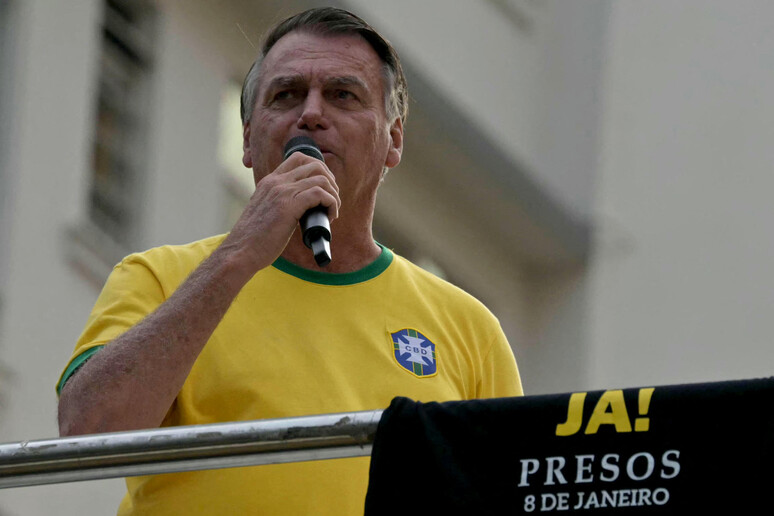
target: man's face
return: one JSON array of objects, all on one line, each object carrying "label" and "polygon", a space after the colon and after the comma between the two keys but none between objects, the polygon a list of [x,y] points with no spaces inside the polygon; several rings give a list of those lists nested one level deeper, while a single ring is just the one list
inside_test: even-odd
[{"label": "man's face", "polygon": [[272,171],[281,163],[284,146],[290,138],[300,135],[308,136],[315,140],[323,153],[325,162],[333,173],[339,186],[343,210],[357,209],[372,201],[380,181],[383,167],[394,167],[399,163],[402,149],[402,127],[400,119],[388,120],[385,113],[384,84],[381,61],[369,44],[359,36],[321,36],[303,32],[292,32],[279,40],[264,58],[255,106],[244,128],[244,165],[253,169],[256,182]]}]

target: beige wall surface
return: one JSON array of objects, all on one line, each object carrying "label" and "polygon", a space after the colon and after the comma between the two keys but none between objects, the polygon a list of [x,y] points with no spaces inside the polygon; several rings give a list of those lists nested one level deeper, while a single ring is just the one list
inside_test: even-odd
[{"label": "beige wall surface", "polygon": [[598,387],[691,382],[772,375],[774,359],[774,276],[770,273],[774,257],[772,192],[774,188],[774,87],[774,34],[770,22],[774,14],[774,4],[763,1],[662,2],[615,1],[611,26],[603,136],[597,194],[598,244],[592,264],[590,318],[592,352],[591,385]]},{"label": "beige wall surface", "polygon": [[537,182],[558,199],[576,216],[582,218],[591,216],[596,140],[597,84],[599,80],[608,8],[604,0],[586,0],[582,2],[502,0],[472,1],[464,0],[438,0],[377,2],[372,0],[351,0],[345,3],[371,20],[399,45],[399,50],[426,74],[439,91],[450,96],[457,106],[517,163],[523,163]]},{"label": "beige wall surface", "polygon": [[[96,294],[93,286],[83,279],[65,260],[68,223],[82,217],[92,119],[98,10],[97,3],[89,0],[77,0],[68,3],[41,1],[14,2],[12,12],[16,39],[14,43],[13,97],[9,112],[12,130],[4,148],[9,149],[4,165],[15,188],[11,195],[11,218],[1,221],[9,227],[4,245],[8,260],[2,283],[4,303],[0,315],[0,356],[7,372],[0,410],[0,441],[4,442],[56,436],[54,384],[64,362],[67,358]],[[0,494],[0,515],[89,514],[97,506],[102,513],[121,495],[121,480],[95,482],[87,488],[69,485],[5,490]]]}]

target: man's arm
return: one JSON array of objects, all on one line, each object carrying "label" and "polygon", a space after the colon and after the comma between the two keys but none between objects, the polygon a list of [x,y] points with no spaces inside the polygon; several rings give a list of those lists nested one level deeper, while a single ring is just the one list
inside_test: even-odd
[{"label": "man's arm", "polygon": [[331,172],[318,160],[296,153],[259,182],[247,207],[227,238],[186,280],[170,297],[153,312],[89,359],[62,389],[59,404],[60,435],[70,435],[158,427],[175,399],[199,354],[240,290],[258,270],[268,266],[282,253],[301,216],[308,208],[323,204],[335,219],[340,205],[337,188]]}]

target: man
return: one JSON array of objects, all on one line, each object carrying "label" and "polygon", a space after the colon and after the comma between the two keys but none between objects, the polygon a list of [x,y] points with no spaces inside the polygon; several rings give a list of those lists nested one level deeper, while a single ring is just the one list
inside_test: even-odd
[{"label": "man", "polygon": [[[60,381],[60,431],[63,435],[385,408],[397,394],[425,401],[520,395],[521,387],[515,361],[497,321],[479,302],[374,243],[371,228],[376,192],[386,170],[400,163],[408,93],[396,51],[360,18],[336,8],[308,10],[283,22],[270,34],[243,88],[244,165],[253,169],[257,189],[231,233],[182,246],[166,246],[127,257],[113,270]],[[362,514],[369,459],[360,458],[130,478],[119,514]],[[331,218],[333,260],[325,270],[319,268],[299,235],[298,220],[307,209],[323,205]],[[283,162],[283,148],[290,138],[301,135],[313,138],[323,153],[325,163],[296,152]]]}]

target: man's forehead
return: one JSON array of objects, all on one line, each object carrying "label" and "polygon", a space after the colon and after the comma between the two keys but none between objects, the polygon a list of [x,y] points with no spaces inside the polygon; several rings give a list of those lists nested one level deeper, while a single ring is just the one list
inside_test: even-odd
[{"label": "man's forehead", "polygon": [[339,34],[323,35],[302,31],[294,31],[280,38],[268,53],[261,64],[262,83],[266,84],[278,76],[304,75],[312,72],[331,77],[358,76],[380,73],[382,65],[379,57],[367,41],[359,35]]},{"label": "man's forehead", "polygon": [[278,73],[266,78],[263,87],[266,90],[273,90],[285,88],[305,88],[309,86],[313,83],[321,85],[323,87],[346,87],[359,88],[365,90],[370,90],[371,88],[367,82],[361,77],[354,75],[342,75],[334,74],[318,75],[295,73],[286,74]]}]

